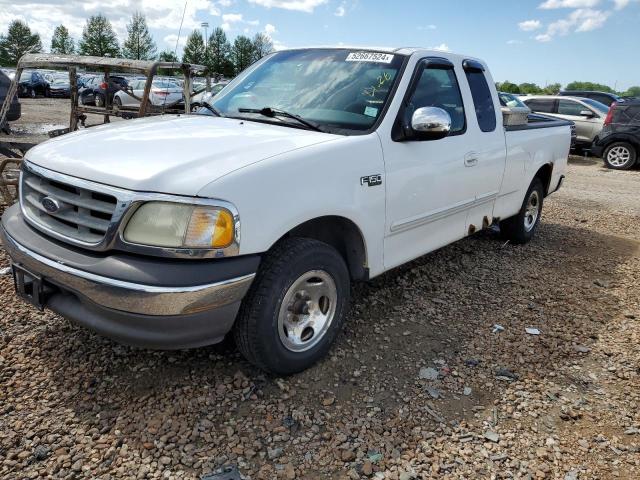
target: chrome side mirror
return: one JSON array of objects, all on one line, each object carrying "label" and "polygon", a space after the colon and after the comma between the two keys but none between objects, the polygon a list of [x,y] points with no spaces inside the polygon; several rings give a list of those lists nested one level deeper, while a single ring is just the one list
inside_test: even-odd
[{"label": "chrome side mirror", "polygon": [[451,118],[448,112],[438,107],[423,107],[415,110],[411,119],[411,128],[417,139],[428,140],[435,140],[443,138],[449,135],[451,128]]},{"label": "chrome side mirror", "polygon": [[589,118],[593,118],[595,115],[592,111],[588,110],[585,109],[585,110],[580,111],[580,116],[586,117]]}]

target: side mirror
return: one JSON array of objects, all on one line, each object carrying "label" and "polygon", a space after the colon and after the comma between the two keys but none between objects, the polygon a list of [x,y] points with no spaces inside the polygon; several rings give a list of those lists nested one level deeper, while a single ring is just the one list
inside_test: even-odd
[{"label": "side mirror", "polygon": [[592,111],[588,110],[583,110],[581,111],[580,112],[580,116],[583,116],[589,118],[593,118],[595,115]]},{"label": "side mirror", "polygon": [[415,110],[411,119],[411,128],[416,139],[425,140],[436,140],[441,139],[449,135],[451,128],[451,118],[448,112],[438,107],[423,107]]}]

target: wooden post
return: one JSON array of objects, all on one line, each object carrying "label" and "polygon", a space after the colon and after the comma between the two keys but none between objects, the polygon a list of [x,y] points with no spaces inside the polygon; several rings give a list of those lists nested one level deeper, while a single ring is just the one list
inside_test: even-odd
[{"label": "wooden post", "polygon": [[69,75],[70,91],[71,113],[70,111],[69,130],[71,132],[77,130],[78,116],[77,108],[78,106],[78,96],[77,77],[77,71],[76,67],[68,67]]},{"label": "wooden post", "polygon": [[183,71],[184,77],[185,78],[183,86],[183,92],[185,108],[185,113],[190,115],[191,111],[191,83],[192,85],[191,78],[191,72],[189,68],[185,68]]}]

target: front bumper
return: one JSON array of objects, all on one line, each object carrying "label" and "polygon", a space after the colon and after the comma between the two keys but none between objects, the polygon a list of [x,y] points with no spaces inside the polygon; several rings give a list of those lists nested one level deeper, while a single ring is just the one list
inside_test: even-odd
[{"label": "front bumper", "polygon": [[115,253],[111,255],[95,254],[50,239],[26,224],[18,207],[14,205],[3,214],[0,233],[4,247],[14,263],[42,277],[47,287],[45,306],[71,320],[124,343],[152,348],[186,348],[215,343],[223,338],[232,326],[241,301],[251,284],[260,260],[257,255],[214,260],[172,260]]}]

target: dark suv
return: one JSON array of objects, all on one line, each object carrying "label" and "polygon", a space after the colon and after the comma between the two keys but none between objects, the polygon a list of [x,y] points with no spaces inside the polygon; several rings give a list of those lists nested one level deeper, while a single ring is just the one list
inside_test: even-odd
[{"label": "dark suv", "polygon": [[627,100],[621,103],[613,103],[610,108],[602,130],[595,138],[591,149],[592,153],[602,157],[605,163],[609,168],[623,170],[629,169],[637,163],[640,150],[640,100]]},{"label": "dark suv", "polygon": [[[16,94],[11,102],[9,109],[7,113],[5,121],[15,121],[19,119],[21,115],[21,106],[18,100],[18,98]],[[4,102],[11,83],[11,80],[4,72],[0,70],[0,107]],[[4,128],[4,125],[0,126]]]},{"label": "dark suv", "polygon": [[99,107],[104,107],[106,95],[108,95],[110,104],[112,103],[114,94],[119,90],[126,89],[128,84],[126,78],[121,76],[110,76],[108,88],[107,89],[107,84],[102,76],[95,76],[86,81],[79,94],[81,103],[85,105],[89,105],[93,104]]},{"label": "dark suv", "polygon": [[42,74],[36,71],[27,70],[23,70],[20,77],[18,92],[20,96],[35,98],[38,94],[47,97],[49,96],[49,84]]},{"label": "dark suv", "polygon": [[624,100],[617,95],[612,93],[603,92],[595,91],[573,90],[565,91],[559,92],[559,96],[568,96],[585,98],[589,98],[597,101],[608,106],[615,102],[620,102]]}]

